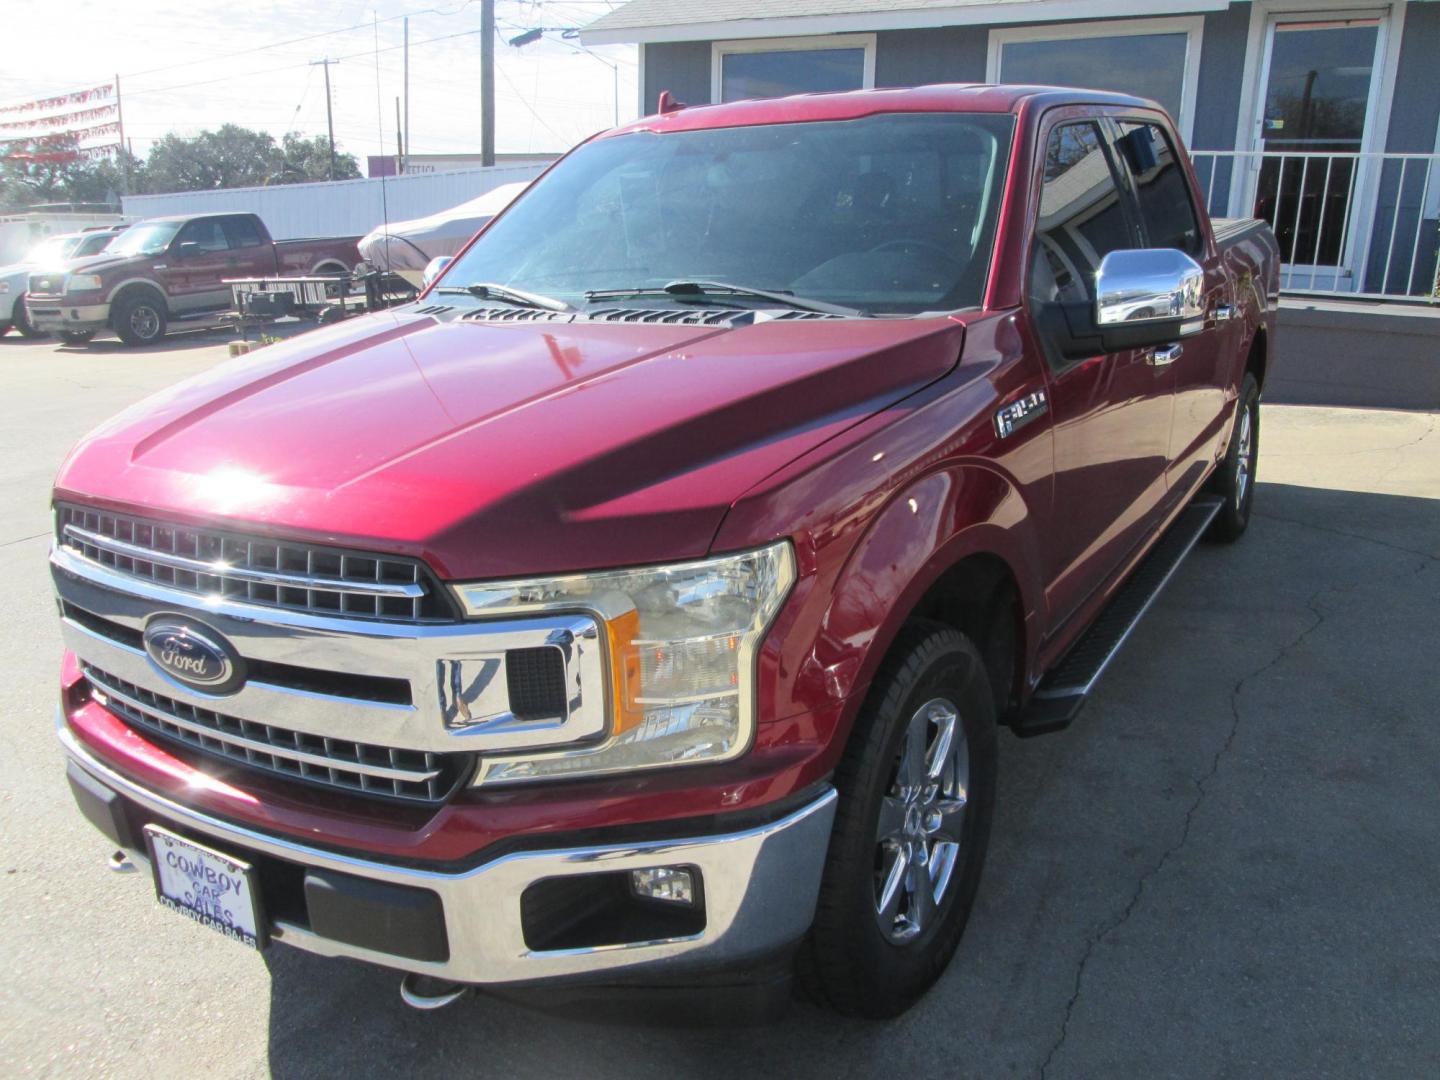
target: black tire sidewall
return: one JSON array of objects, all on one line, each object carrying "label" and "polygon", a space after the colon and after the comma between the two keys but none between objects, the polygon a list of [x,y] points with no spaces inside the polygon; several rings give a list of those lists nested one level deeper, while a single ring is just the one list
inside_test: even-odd
[{"label": "black tire sidewall", "polygon": [[[1211,539],[1227,542],[1237,539],[1247,528],[1255,499],[1260,431],[1259,388],[1253,374],[1247,372],[1241,386],[1230,442],[1212,491],[1225,501],[1217,513],[1209,534]],[[1238,437],[1243,410],[1250,413],[1251,435],[1249,481],[1243,500],[1237,506],[1236,491],[1238,480],[1240,450]]]},{"label": "black tire sidewall", "polygon": [[[821,891],[825,900],[812,933],[822,994],[840,1011],[878,1017],[896,1016],[924,993],[944,971],[959,944],[978,888],[993,812],[995,785],[995,720],[993,699],[981,654],[956,631],[933,624],[928,631],[912,635],[907,655],[926,658],[918,670],[909,662],[888,667],[869,696],[838,779],[841,800]],[[934,924],[914,939],[899,946],[886,938],[875,917],[873,869],[879,808],[911,716],[921,705],[935,697],[947,697],[957,704],[969,751],[969,785],[959,864]]]},{"label": "black tire sidewall", "polygon": [[36,339],[46,336],[43,332],[35,328],[29,317],[26,305],[26,295],[22,294],[16,298],[12,314],[12,323],[14,327],[21,336],[30,339]]}]

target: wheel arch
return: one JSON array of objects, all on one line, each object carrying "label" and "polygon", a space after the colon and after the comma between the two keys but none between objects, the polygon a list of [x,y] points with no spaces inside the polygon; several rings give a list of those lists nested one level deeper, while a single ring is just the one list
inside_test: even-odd
[{"label": "wheel arch", "polygon": [[1262,323],[1257,329],[1250,343],[1245,363],[1244,371],[1253,374],[1259,388],[1263,391],[1269,362],[1268,331]]},{"label": "wheel arch", "polygon": [[111,321],[113,325],[113,308],[123,300],[139,293],[148,293],[162,305],[167,315],[169,314],[168,299],[159,285],[150,279],[142,278],[134,278],[121,282],[110,291],[109,300],[112,310]]}]

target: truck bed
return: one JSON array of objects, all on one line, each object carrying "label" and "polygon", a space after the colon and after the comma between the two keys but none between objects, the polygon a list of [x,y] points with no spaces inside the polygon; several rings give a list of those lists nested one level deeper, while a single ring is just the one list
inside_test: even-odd
[{"label": "truck bed", "polygon": [[1263,219],[1251,217],[1244,218],[1211,218],[1211,224],[1217,247],[1224,248],[1231,246],[1257,233],[1269,229],[1268,225]]}]

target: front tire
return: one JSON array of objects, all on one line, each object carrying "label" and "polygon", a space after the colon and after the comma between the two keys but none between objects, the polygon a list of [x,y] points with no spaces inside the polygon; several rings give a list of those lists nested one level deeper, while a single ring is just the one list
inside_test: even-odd
[{"label": "front tire", "polygon": [[46,336],[46,332],[35,327],[29,318],[25,295],[21,294],[15,301],[12,317],[14,328],[24,337],[28,339],[38,339]]},{"label": "front tire", "polygon": [[813,996],[844,1014],[878,1018],[897,1016],[924,994],[943,972],[960,941],[978,887],[993,812],[996,766],[996,721],[993,698],[982,657],[970,640],[940,622],[916,621],[905,627],[874,682],[836,775],[839,801],[814,924],[799,958],[801,979]]},{"label": "front tire", "polygon": [[163,340],[167,329],[168,321],[164,303],[153,296],[143,293],[135,293],[117,300],[113,313],[114,330],[125,345],[132,347],[148,346]]},{"label": "front tire", "polygon": [[1209,490],[1224,500],[1207,533],[1209,539],[1224,543],[1234,542],[1246,531],[1253,504],[1259,437],[1259,386],[1253,374],[1247,372],[1243,380],[1238,401],[1234,428],[1226,455],[1211,481]]}]

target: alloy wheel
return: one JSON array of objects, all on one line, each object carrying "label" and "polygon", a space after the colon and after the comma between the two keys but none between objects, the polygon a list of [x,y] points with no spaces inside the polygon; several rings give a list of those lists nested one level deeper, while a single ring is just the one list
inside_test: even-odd
[{"label": "alloy wheel", "polygon": [[877,921],[886,938],[897,945],[911,941],[933,925],[946,898],[959,859],[969,779],[969,752],[957,705],[945,698],[934,698],[920,706],[911,717],[896,758],[891,784],[881,803],[876,835],[874,904]]},{"label": "alloy wheel", "polygon": [[1237,437],[1238,441],[1237,464],[1235,483],[1235,503],[1237,511],[1243,511],[1249,487],[1253,453],[1252,424],[1252,410],[1247,407],[1241,412]]}]

